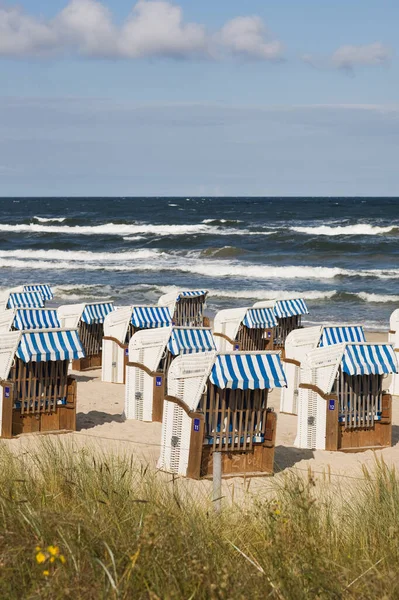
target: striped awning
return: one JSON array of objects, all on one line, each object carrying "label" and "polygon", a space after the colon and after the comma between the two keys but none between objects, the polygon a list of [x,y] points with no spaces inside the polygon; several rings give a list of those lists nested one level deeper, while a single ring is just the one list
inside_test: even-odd
[{"label": "striped awning", "polygon": [[176,301],[178,301],[182,298],[193,297],[206,296],[208,292],[207,290],[196,290],[192,291],[181,291],[176,298]]},{"label": "striped awning", "polygon": [[53,292],[49,284],[36,284],[34,285],[25,285],[24,287],[24,291],[27,292],[37,292],[41,293],[44,299],[47,300],[52,300],[54,296]]},{"label": "striped awning", "polygon": [[22,293],[10,293],[7,305],[7,308],[44,308],[44,299],[41,293],[37,292],[24,292]]},{"label": "striped awning", "polygon": [[88,324],[103,323],[105,318],[108,314],[114,310],[113,303],[98,303],[96,304],[86,304],[81,317],[82,321]]},{"label": "striped awning", "polygon": [[251,308],[247,310],[247,311],[245,316],[243,320],[243,325],[251,329],[271,328],[277,325],[277,321],[272,308]]},{"label": "striped awning", "polygon": [[309,311],[305,302],[303,299],[293,299],[289,300],[280,300],[275,303],[274,309],[275,315],[279,318],[290,317],[292,316],[308,314]]},{"label": "striped awning", "polygon": [[175,356],[181,353],[190,353],[194,352],[215,350],[216,348],[213,336],[211,330],[207,329],[185,328],[177,328],[172,330],[167,347],[171,353]]},{"label": "striped awning", "polygon": [[350,375],[386,374],[398,372],[398,365],[396,355],[392,346],[385,344],[348,344],[345,349],[342,361],[342,368],[344,372]]},{"label": "striped awning", "polygon": [[257,354],[235,353],[233,354],[223,354],[217,356],[210,377],[211,382],[221,389],[227,388],[232,389],[266,389],[286,387],[286,380],[279,354]]},{"label": "striped awning", "polygon": [[13,325],[17,330],[44,329],[59,328],[60,326],[56,310],[42,309],[18,309],[16,312]]},{"label": "striped awning", "polygon": [[134,307],[132,312],[131,323],[136,327],[145,329],[169,326],[172,324],[171,316],[168,307]]},{"label": "striped awning", "polygon": [[347,327],[341,326],[336,327],[324,327],[322,335],[319,345],[319,347],[329,346],[345,342],[353,343],[366,341],[364,332],[363,327],[359,326],[351,326]]},{"label": "striped awning", "polygon": [[29,332],[23,333],[16,354],[16,356],[22,359],[25,363],[76,359],[84,357],[85,355],[77,330],[68,330],[66,331],[36,332]]}]

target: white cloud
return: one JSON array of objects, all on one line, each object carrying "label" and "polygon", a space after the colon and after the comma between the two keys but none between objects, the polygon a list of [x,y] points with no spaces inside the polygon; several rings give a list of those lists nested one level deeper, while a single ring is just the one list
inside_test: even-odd
[{"label": "white cloud", "polygon": [[271,39],[267,35],[265,26],[261,18],[256,16],[246,16],[235,18],[226,23],[221,30],[218,37],[221,44],[235,54],[252,58],[267,60],[274,60],[282,57],[283,46],[280,41]]},{"label": "white cloud", "polygon": [[55,32],[49,24],[24,14],[21,10],[15,7],[5,8],[0,8],[0,56],[19,56],[44,53],[54,46],[58,40]]},{"label": "white cloud", "polygon": [[54,20],[51,24],[57,35],[57,45],[66,47],[76,45],[81,53],[92,55],[112,55],[116,53],[117,31],[116,27],[112,24],[112,20],[110,12],[106,7],[96,0],[71,0],[68,4]]},{"label": "white cloud", "polygon": [[161,56],[184,57],[197,53],[206,53],[208,41],[204,26],[193,23],[183,24],[183,15],[180,7],[163,0],[139,0],[122,29],[118,47],[119,55],[134,58],[157,55]]},{"label": "white cloud", "polygon": [[342,46],[336,50],[332,56],[331,61],[333,65],[338,68],[348,69],[352,69],[358,66],[378,66],[388,63],[392,55],[391,49],[380,42],[377,42],[366,45],[358,45],[360,46],[348,45]]},{"label": "white cloud", "polygon": [[0,56],[20,57],[62,53],[71,53],[95,57],[123,58],[130,59],[159,56],[177,58],[223,56],[219,49],[226,50],[231,54],[266,60],[278,58],[282,52],[282,43],[267,36],[266,29],[261,17],[239,17],[228,22],[215,35],[207,31],[202,24],[184,22],[182,7],[165,0],[137,0],[130,14],[119,27],[114,23],[109,9],[100,0],[69,0],[68,4],[54,19],[45,21],[29,15],[18,9],[12,7],[0,9]]}]

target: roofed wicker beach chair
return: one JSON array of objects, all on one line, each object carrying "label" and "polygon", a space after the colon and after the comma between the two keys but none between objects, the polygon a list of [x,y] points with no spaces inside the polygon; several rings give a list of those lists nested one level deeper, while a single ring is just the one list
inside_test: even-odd
[{"label": "roofed wicker beach chair", "polygon": [[275,331],[274,344],[274,348],[284,350],[285,341],[288,334],[293,330],[301,328],[302,316],[309,313],[306,303],[303,299],[299,298],[295,299],[271,301],[264,301],[255,303],[254,307],[258,308],[265,307],[272,307],[277,320],[277,325]]},{"label": "roofed wicker beach chair", "polygon": [[326,346],[310,351],[301,366],[298,405],[298,429],[295,445],[300,448],[347,451],[347,452],[381,448],[391,446],[392,440],[392,396],[383,390],[384,377],[389,374],[398,372],[397,356],[390,344],[343,343],[331,346]]},{"label": "roofed wicker beach chair", "polygon": [[130,306],[128,307],[122,307],[108,314],[104,321],[104,334],[102,350],[102,379],[104,382],[117,383],[125,383],[125,378],[126,372],[125,368],[128,361],[128,345],[132,336],[138,331],[149,329],[156,329],[160,327],[170,327],[172,323],[171,316],[168,307],[152,306]]},{"label": "roofed wicker beach chair", "polygon": [[44,308],[45,304],[45,300],[40,292],[34,291],[23,291],[23,286],[0,292],[0,311],[15,308]]},{"label": "roofed wicker beach chair", "polygon": [[145,421],[162,421],[163,400],[165,393],[169,368],[175,357],[181,354],[189,353],[199,357],[203,352],[215,350],[215,343],[211,330],[207,328],[162,327],[162,328],[139,331],[133,335],[129,343],[129,361],[126,367],[126,382],[125,415],[127,419],[135,419]]},{"label": "roofed wicker beach chair", "polygon": [[113,302],[93,302],[89,303],[84,303],[60,306],[57,310],[58,318],[62,327],[73,328],[77,328],[85,353],[85,357],[74,361],[71,367],[75,370],[80,371],[101,367],[102,349],[102,341],[104,333],[103,324],[106,316],[114,310]]},{"label": "roofed wicker beach chair", "polygon": [[47,284],[32,284],[19,286],[0,292],[0,311],[12,308],[44,308],[46,300],[51,300],[53,297],[53,293],[50,286]]},{"label": "roofed wicker beach chair", "polygon": [[68,430],[76,430],[76,380],[67,374],[69,362],[83,357],[84,351],[77,330],[67,329],[46,329],[39,331],[16,331],[4,333],[0,336],[0,424],[1,437],[8,438],[23,433]]},{"label": "roofed wicker beach chair", "polygon": [[214,320],[214,334],[218,350],[222,352],[234,350],[249,351],[263,351],[267,349],[273,350],[273,342],[277,325],[277,320],[274,314],[273,308],[246,308],[226,309],[222,310],[217,313]]},{"label": "roofed wicker beach chair", "polygon": [[331,327],[323,326],[308,327],[292,331],[286,338],[285,347],[285,355],[283,359],[284,366],[287,379],[287,387],[282,389],[281,397],[280,412],[292,414],[297,414],[297,409],[301,369],[302,364],[306,359],[307,355],[310,351],[320,347],[324,347],[346,342],[366,342],[363,326],[355,325],[352,326],[335,326]]},{"label": "roofed wicker beach chair", "polygon": [[0,314],[0,332],[3,332],[19,330],[21,331],[39,329],[60,328],[60,325],[56,309],[26,308],[15,308],[6,310]]},{"label": "roofed wicker beach chair", "polygon": [[158,301],[158,306],[163,306],[168,308],[172,317],[172,322],[174,326],[191,327],[196,327],[209,326],[209,322],[204,315],[204,310],[206,306],[207,290],[178,290],[166,294],[160,297]]},{"label": "roofed wicker beach chair", "polygon": [[286,386],[286,381],[278,352],[260,352],[250,353],[238,352],[224,353],[209,352],[196,355],[182,355],[174,360],[169,370],[167,393],[164,401],[161,450],[157,468],[196,479],[211,476],[213,472],[213,452],[222,452],[222,471],[223,475],[262,474],[272,474],[273,470],[277,416],[273,409],[268,408],[268,393],[271,388]]}]

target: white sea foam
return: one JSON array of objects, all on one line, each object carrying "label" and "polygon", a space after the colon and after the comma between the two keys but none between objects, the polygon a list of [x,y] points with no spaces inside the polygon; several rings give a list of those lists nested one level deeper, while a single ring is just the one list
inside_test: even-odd
[{"label": "white sea foam", "polygon": [[114,235],[123,237],[133,235],[177,236],[190,234],[227,235],[269,235],[275,232],[256,232],[226,228],[221,229],[217,226],[213,226],[205,224],[164,225],[142,224],[122,224],[108,223],[100,225],[87,226],[49,225],[33,223],[29,224],[0,224],[0,231],[6,232],[27,233],[63,234],[70,235]]},{"label": "white sea foam", "polygon": [[399,270],[381,271],[359,271],[325,267],[293,266],[277,266],[242,264],[234,264],[228,261],[223,262],[191,261],[187,258],[170,256],[165,259],[159,256],[150,262],[146,260],[139,260],[136,255],[135,260],[127,259],[123,262],[113,259],[111,263],[108,255],[104,255],[108,258],[98,263],[93,259],[89,260],[81,258],[77,260],[34,260],[6,258],[0,258],[0,268],[29,269],[85,270],[92,271],[158,272],[167,271],[195,274],[220,280],[225,277],[242,280],[298,279],[329,280],[339,276],[355,277],[360,276],[375,277],[385,279],[399,278]]},{"label": "white sea foam", "polygon": [[[367,331],[376,331],[381,332],[382,329],[385,329],[386,325],[385,321],[371,321],[368,319],[365,321],[359,320],[355,321],[355,324],[363,324],[364,329]],[[335,321],[332,320],[328,321],[324,321],[322,325],[329,327],[351,326],[355,325],[354,324],[354,321]],[[309,320],[306,316],[302,322],[308,326],[320,326],[320,321]]]},{"label": "white sea foam", "polygon": [[229,290],[212,289],[208,291],[210,297],[221,298],[251,299],[262,300],[284,300],[300,298],[308,300],[317,300],[330,299],[337,294],[337,290],[327,291],[318,291],[314,290],[306,291],[295,291],[273,290],[265,290],[257,289],[253,290],[249,289],[243,290]]},{"label": "white sea foam", "polygon": [[[343,293],[336,290],[299,290],[295,291],[259,289],[227,290],[208,288],[209,294],[209,299],[216,298],[223,298],[249,300],[283,300],[299,298],[312,301],[320,301],[333,299]],[[67,284],[54,286],[53,287],[55,295],[60,298],[78,299],[84,297],[94,299],[99,297],[110,298],[114,295],[120,292],[127,293],[145,293],[149,291],[156,294],[164,294],[181,289],[177,286],[169,285],[169,286],[142,284],[126,287],[121,290],[115,288],[109,285],[97,284]],[[346,292],[347,296],[352,296],[368,303],[384,304],[385,303],[399,303],[399,295],[386,295],[363,292]]]},{"label": "white sea foam", "polygon": [[141,265],[139,263],[133,264],[95,264],[83,262],[61,261],[52,261],[38,260],[32,261],[28,260],[6,259],[0,259],[0,268],[7,268],[29,270],[45,270],[72,271],[79,270],[86,271],[125,272],[148,271],[155,271],[160,269],[152,264]]},{"label": "white sea foam", "polygon": [[33,219],[38,221],[39,222],[43,223],[52,222],[57,222],[61,223],[65,221],[66,219],[66,217],[60,218],[54,218],[56,217],[51,218],[47,218],[36,216],[34,216]]},{"label": "white sea foam", "polygon": [[386,227],[375,226],[368,224],[358,224],[354,225],[350,225],[333,227],[326,225],[311,227],[306,227],[298,226],[290,227],[291,230],[299,233],[303,233],[313,235],[335,236],[348,235],[379,235],[391,232],[398,229],[399,225],[386,226]]},{"label": "white sea foam", "polygon": [[[275,290],[255,289],[233,290],[225,290],[208,288],[209,294],[209,298],[224,298],[245,299],[268,300],[282,300],[300,298],[298,297],[308,300],[315,300],[330,299],[338,293],[337,290],[325,291],[312,290],[308,291],[295,291]],[[168,293],[180,289],[176,286],[158,286],[159,291],[162,293]]]},{"label": "white sea foam", "polygon": [[29,269],[55,269],[74,270],[78,269],[134,272],[171,271],[194,274],[212,278],[220,281],[224,278],[246,280],[297,279],[322,280],[329,280],[339,277],[371,277],[383,279],[399,279],[399,269],[374,270],[354,270],[335,267],[321,267],[305,265],[289,265],[285,266],[263,265],[232,260],[217,260],[200,258],[191,254],[169,253],[154,249],[141,249],[124,252],[101,252],[52,250],[36,250],[21,249],[17,250],[0,250],[0,268]]},{"label": "white sea foam", "polygon": [[344,269],[327,267],[295,266],[285,266],[259,265],[247,263],[239,263],[231,261],[212,261],[208,263],[204,261],[199,261],[192,264],[182,263],[181,270],[215,278],[234,277],[248,279],[316,279],[331,279],[338,276],[350,273]]},{"label": "white sea foam", "polygon": [[44,225],[32,223],[30,224],[0,224],[0,231],[9,232],[38,233],[43,233],[75,235],[108,235],[125,236],[139,234],[165,236],[184,235],[188,234],[209,233],[215,232],[215,228],[204,225],[163,225],[141,224],[124,224],[106,223],[101,225],[73,226]]},{"label": "white sea foam", "polygon": [[217,221],[221,223],[237,223],[237,224],[242,222],[241,220],[231,219],[232,220],[222,219],[213,218],[203,219],[202,223],[207,224],[213,223],[213,222]]},{"label": "white sea foam", "polygon": [[34,258],[52,261],[57,261],[64,260],[68,261],[99,262],[120,262],[132,260],[153,259],[163,256],[167,256],[167,254],[155,249],[141,249],[124,252],[116,252],[112,253],[83,251],[67,251],[54,249],[46,250],[19,249],[17,250],[0,250],[0,258],[5,258],[32,259]]},{"label": "white sea foam", "polygon": [[399,295],[386,295],[371,293],[364,292],[360,292],[355,294],[357,296],[362,300],[369,303],[399,303]]},{"label": "white sea foam", "polygon": [[112,286],[101,284],[87,284],[75,283],[73,284],[64,284],[52,286],[54,293],[59,292],[57,291],[63,292],[67,292],[73,290],[80,291],[93,290],[97,289],[102,292],[105,288],[109,288],[110,291]]}]

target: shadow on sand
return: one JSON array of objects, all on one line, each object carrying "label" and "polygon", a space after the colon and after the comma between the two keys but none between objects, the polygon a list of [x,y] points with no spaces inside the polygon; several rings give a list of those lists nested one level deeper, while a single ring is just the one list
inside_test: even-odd
[{"label": "shadow on sand", "polygon": [[285,469],[292,467],[297,463],[303,460],[308,460],[314,458],[314,452],[313,450],[282,446],[276,446],[275,452],[274,467],[275,473],[279,473]]},{"label": "shadow on sand", "polygon": [[103,412],[97,411],[91,411],[88,413],[78,413],[76,418],[77,424],[77,431],[85,430],[93,428],[99,425],[101,425],[114,422],[119,423],[123,423],[126,419],[120,414],[111,414]]},{"label": "shadow on sand", "polygon": [[392,425],[392,446],[395,446],[399,441],[399,426],[397,425]]},{"label": "shadow on sand", "polygon": [[86,382],[91,381],[98,379],[98,377],[84,375],[80,375],[75,373],[71,373],[78,383],[82,382]]}]

